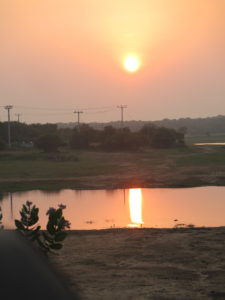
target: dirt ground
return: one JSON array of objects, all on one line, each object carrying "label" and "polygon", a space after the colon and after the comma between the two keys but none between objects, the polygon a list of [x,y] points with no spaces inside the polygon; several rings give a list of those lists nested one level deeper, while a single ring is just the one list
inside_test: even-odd
[{"label": "dirt ground", "polygon": [[93,231],[71,231],[59,256],[52,258],[54,265],[66,276],[69,286],[73,289],[78,289],[82,299],[100,300],[105,299],[129,300],[136,299],[170,300],[219,299],[225,299],[225,227],[219,228],[190,228],[168,229],[117,229]]}]

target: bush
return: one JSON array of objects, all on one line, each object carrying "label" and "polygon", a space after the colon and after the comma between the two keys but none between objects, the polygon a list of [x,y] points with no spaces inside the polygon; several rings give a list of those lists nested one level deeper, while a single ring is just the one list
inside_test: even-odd
[{"label": "bush", "polygon": [[102,147],[107,150],[135,150],[139,148],[141,146],[142,142],[141,136],[137,133],[130,132],[129,128],[122,128],[124,129],[119,129],[110,132],[108,129],[108,135],[105,135],[102,143]]},{"label": "bush", "polygon": [[176,142],[176,134],[175,130],[162,127],[158,128],[157,129],[152,140],[152,145],[157,148],[169,148],[175,146]]},{"label": "bush", "polygon": [[43,135],[38,138],[35,143],[36,147],[44,151],[45,152],[54,152],[58,151],[58,147],[63,145],[61,144],[63,144],[61,139],[58,134],[54,133],[48,133],[50,134]]},{"label": "bush", "polygon": [[0,140],[0,151],[4,150],[6,147],[6,146],[5,142],[1,139]]},{"label": "bush", "polygon": [[3,215],[2,216],[1,206],[0,209],[0,230],[3,229],[2,221]]},{"label": "bush", "polygon": [[[61,204],[56,208],[51,208],[47,211],[46,215],[48,215],[48,222],[46,227],[46,231],[41,231],[41,226],[37,225],[39,220],[39,209],[34,205],[32,205],[32,202],[27,201],[22,207],[20,212],[21,218],[20,220],[15,220],[15,224],[18,231],[28,238],[30,241],[35,242],[46,255],[49,253],[55,253],[55,250],[60,250],[63,246],[62,242],[66,238],[67,234],[64,229],[70,228],[70,222],[65,219],[63,215],[63,210],[67,207]],[[0,226],[1,224],[2,214],[0,214]]]},{"label": "bush", "polygon": [[94,142],[96,137],[96,131],[92,128],[89,126],[85,124],[84,124],[79,127],[80,128],[75,128],[73,131],[73,133],[70,139],[70,145],[72,149],[86,149],[90,147],[91,142]]}]

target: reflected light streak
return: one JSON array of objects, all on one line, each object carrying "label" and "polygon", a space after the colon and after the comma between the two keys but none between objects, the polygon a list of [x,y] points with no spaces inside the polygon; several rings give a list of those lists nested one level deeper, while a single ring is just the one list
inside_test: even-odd
[{"label": "reflected light streak", "polygon": [[128,224],[128,227],[141,227],[144,222],[143,223],[142,216],[142,193],[141,189],[130,189],[129,192],[129,202],[130,216],[131,224]]}]

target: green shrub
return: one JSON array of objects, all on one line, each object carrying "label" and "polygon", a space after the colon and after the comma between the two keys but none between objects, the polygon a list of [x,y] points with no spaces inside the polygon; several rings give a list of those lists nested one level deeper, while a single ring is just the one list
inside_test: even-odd
[{"label": "green shrub", "polygon": [[1,139],[0,140],[0,151],[4,150],[6,147],[6,146],[5,142]]},{"label": "green shrub", "polygon": [[20,220],[15,220],[15,224],[18,231],[28,238],[30,241],[35,242],[46,255],[49,253],[56,253],[55,250],[60,250],[63,246],[62,242],[63,242],[67,235],[68,234],[64,231],[70,227],[70,222],[65,219],[63,215],[63,210],[67,207],[63,205],[59,205],[57,209],[53,208],[49,208],[46,214],[48,215],[48,220],[46,228],[46,231],[41,230],[41,226],[38,225],[39,218],[38,213],[39,215],[39,209],[34,205],[32,205],[32,202],[27,201],[22,207],[20,213],[21,217]]},{"label": "green shrub", "polygon": [[3,216],[2,214],[1,207],[0,208],[0,230],[4,228],[2,224],[2,220]]},{"label": "green shrub", "polygon": [[42,228],[36,224],[39,220],[39,215],[38,217],[39,210],[34,204],[32,207],[32,202],[28,201],[22,207],[21,212],[20,210],[21,219],[19,220],[15,220],[15,224],[17,228],[23,235],[27,237],[32,241],[38,240],[40,236],[40,228]]},{"label": "green shrub", "polygon": [[38,138],[35,143],[36,147],[44,151],[45,152],[56,152],[58,151],[58,147],[63,145],[63,143],[61,139],[58,134],[54,133],[48,133],[50,134],[43,135]]},{"label": "green shrub", "polygon": [[65,206],[61,204],[62,205],[59,205],[57,209],[53,208],[49,208],[49,209],[46,214],[48,215],[48,222],[46,227],[46,231],[42,231],[42,236],[43,238],[39,240],[39,243],[43,250],[46,253],[61,249],[63,246],[62,242],[63,242],[67,235],[67,234],[64,229],[69,229],[70,227],[70,222],[65,219],[63,215],[63,209],[67,208]]}]

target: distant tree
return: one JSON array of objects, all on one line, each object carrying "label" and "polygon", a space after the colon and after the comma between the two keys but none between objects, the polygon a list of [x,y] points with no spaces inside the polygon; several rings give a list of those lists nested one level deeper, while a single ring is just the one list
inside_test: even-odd
[{"label": "distant tree", "polygon": [[5,142],[1,139],[0,140],[0,151],[4,150],[6,147],[6,146]]},{"label": "distant tree", "polygon": [[144,125],[140,130],[139,133],[143,138],[143,143],[148,146],[150,146],[152,143],[153,138],[156,132],[157,128],[154,124],[146,124],[148,125]]},{"label": "distant tree", "polygon": [[54,152],[58,151],[58,147],[62,145],[62,141],[58,134],[52,133],[53,134],[50,133],[43,135],[38,138],[35,143],[36,147],[44,151],[45,152]]},{"label": "distant tree", "polygon": [[65,145],[69,145],[70,141],[73,131],[73,129],[69,128],[59,128],[57,131],[60,137],[63,141]]},{"label": "distant tree", "polygon": [[[11,122],[11,140],[13,144],[17,143],[17,145],[23,142],[27,143],[35,140],[41,136],[41,135],[52,134],[56,134],[57,132],[57,125],[55,124],[30,124],[30,125],[20,122]],[[6,142],[7,142],[8,128],[8,123],[6,122],[0,122],[0,135],[2,139]]]},{"label": "distant tree", "polygon": [[120,150],[134,150],[140,147],[140,136],[136,133],[132,133],[129,128],[126,127],[121,129],[116,129],[113,134],[105,136],[104,140],[102,142],[102,147],[107,150],[113,150],[111,151]]},{"label": "distant tree", "polygon": [[7,141],[8,131],[8,127],[6,126],[8,126],[7,122],[0,122],[0,136],[2,141],[6,142]]},{"label": "distant tree", "polygon": [[175,146],[176,142],[176,131],[172,129],[170,129],[163,127],[159,127],[156,131],[153,137],[152,141],[152,145],[157,148],[169,148]]},{"label": "distant tree", "polygon": [[90,147],[91,142],[94,142],[96,137],[96,130],[85,124],[83,124],[78,128],[74,128],[72,135],[70,139],[70,145],[72,149],[85,149],[89,147]]},{"label": "distant tree", "polygon": [[181,134],[186,135],[188,131],[188,128],[186,126],[183,126],[179,127],[177,131],[180,133],[183,133]]},{"label": "distant tree", "polygon": [[175,131],[176,141],[176,146],[185,146],[184,135],[184,133],[177,131]]},{"label": "distant tree", "polygon": [[102,131],[103,138],[107,137],[106,138],[109,136],[112,136],[116,131],[116,129],[110,125],[106,126],[105,125],[103,132]]}]

